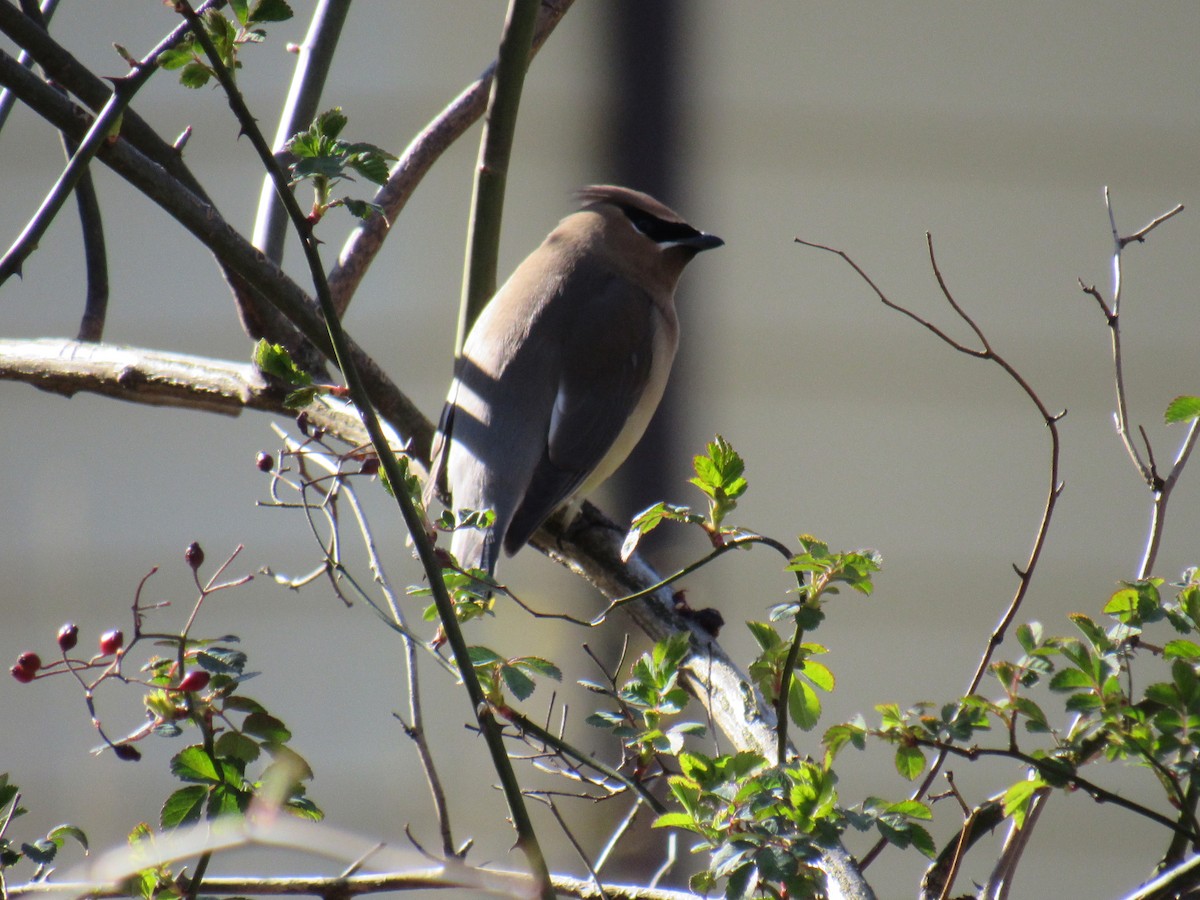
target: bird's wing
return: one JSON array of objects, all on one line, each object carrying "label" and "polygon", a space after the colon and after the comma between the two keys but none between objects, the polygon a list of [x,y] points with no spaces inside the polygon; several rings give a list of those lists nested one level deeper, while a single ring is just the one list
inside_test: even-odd
[{"label": "bird's wing", "polygon": [[562,349],[560,376],[544,450],[522,500],[506,532],[503,547],[511,555],[525,543],[555,509],[571,497],[609,452],[632,416],[649,378],[654,348],[655,314],[651,297],[621,279],[611,278],[585,302],[574,304]]}]

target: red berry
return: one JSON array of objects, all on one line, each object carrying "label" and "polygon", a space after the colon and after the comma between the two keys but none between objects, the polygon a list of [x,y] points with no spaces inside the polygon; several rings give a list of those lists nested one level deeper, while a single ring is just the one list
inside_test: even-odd
[{"label": "red berry", "polygon": [[28,683],[33,680],[35,676],[35,672],[18,664],[13,666],[9,669],[11,674],[19,683]]},{"label": "red berry", "polygon": [[78,627],[73,623],[68,622],[61,627],[57,635],[57,641],[61,650],[65,653],[71,650],[76,646],[78,637]]},{"label": "red berry", "polygon": [[20,654],[18,658],[17,665],[33,674],[37,672],[41,667],[42,663],[39,657],[35,652],[27,651]]},{"label": "red berry", "polygon": [[124,639],[123,632],[118,629],[114,629],[104,633],[99,640],[99,645],[101,654],[106,656],[115,654],[123,647]]},{"label": "red berry", "polygon": [[256,465],[259,470],[263,472],[268,472],[272,471],[274,464],[274,459],[272,455],[264,451],[260,451],[257,455],[256,460]]},{"label": "red berry", "polygon": [[378,457],[369,457],[362,462],[360,473],[364,475],[373,475],[377,474],[380,468],[380,462]]},{"label": "red berry", "polygon": [[205,558],[204,552],[198,542],[192,542],[185,550],[185,560],[190,567],[195,570],[202,566]]},{"label": "red berry", "polygon": [[193,692],[202,690],[209,684],[210,676],[208,672],[200,669],[195,669],[188,672],[181,680],[176,689],[185,692]]}]

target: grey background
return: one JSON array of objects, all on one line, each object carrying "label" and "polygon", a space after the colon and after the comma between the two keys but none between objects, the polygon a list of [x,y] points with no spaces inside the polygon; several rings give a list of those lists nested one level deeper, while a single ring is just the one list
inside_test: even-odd
[{"label": "grey background", "polygon": [[[998,369],[956,354],[880,304],[839,260],[792,244],[796,235],[848,249],[890,295],[969,340],[938,295],[924,255],[924,231],[933,232],[943,272],[960,301],[1063,420],[1065,494],[1023,616],[1067,633],[1066,613],[1098,611],[1118,581],[1136,573],[1150,503],[1113,432],[1108,332],[1094,302],[1079,293],[1077,276],[1109,292],[1111,243],[1101,189],[1110,184],[1121,230],[1128,233],[1177,203],[1196,203],[1200,10],[1192,4],[727,4],[697,1],[686,6],[685,135],[672,205],[728,246],[693,263],[679,293],[686,351],[670,388],[688,408],[665,498],[698,504],[686,482],[689,456],[719,431],[746,456],[751,486],[736,521],[786,540],[808,531],[839,547],[876,547],[886,561],[874,598],[840,597],[818,636],[840,681],[822,724],[872,712],[874,703],[948,699],[964,688],[990,630],[1017,586],[1009,564],[1025,561],[1048,485],[1048,439],[1035,410]],[[267,490],[252,457],[276,444],[262,415],[233,420],[140,408],[84,396],[68,401],[4,383],[0,440],[0,660],[31,647],[48,656],[58,624],[73,618],[88,641],[107,627],[125,626],[135,584],[155,564],[151,593],[178,605],[161,620],[169,628],[192,598],[182,547],[199,539],[212,561],[244,542],[235,571],[308,569],[317,557],[300,520],[254,506]],[[310,791],[336,824],[402,845],[405,822],[430,844],[434,836],[412,754],[390,712],[403,706],[398,643],[364,607],[346,611],[320,586],[293,595],[262,581],[212,600],[199,621],[212,634],[237,631],[262,677],[246,688],[285,719],[318,775]],[[426,178],[361,288],[347,324],[432,417],[446,388],[477,129]],[[492,58],[504,4],[358,3],[323,103],[346,107],[350,135],[398,150]],[[102,845],[115,843],[172,788],[165,761],[182,744],[150,744],[140,766],[86,753],[96,742],[77,691],[62,678],[24,686],[0,678],[0,766],[26,791],[22,838],[69,818]],[[597,150],[607,95],[604,4],[579,0],[529,72],[509,188],[501,266],[507,272],[571,206],[574,187],[611,178]],[[242,360],[249,354],[216,268],[166,216],[102,168],[96,175],[110,238],[113,293],[107,340]],[[1171,397],[1194,392],[1198,224],[1191,209],[1125,255],[1124,335],[1131,411],[1166,464],[1183,434],[1159,423]],[[1020,896],[1114,897],[1140,883],[1167,838],[1145,820],[1076,795],[1053,800],[1017,884]],[[259,190],[256,163],[214,90],[187,91],[160,74],[135,104],[167,136],[193,125],[187,157],[227,219],[248,229]],[[77,224],[65,213],[0,302],[0,332],[7,336],[73,335],[81,305]],[[457,832],[482,842],[476,858],[512,863],[483,752],[461,727],[471,714],[459,694],[446,693],[435,737],[463,766],[453,779]],[[175,23],[160,5],[66,3],[54,33],[102,74],[121,72],[111,41],[141,54]],[[771,558],[757,554],[726,560],[688,581],[690,602],[724,610],[727,645],[745,658],[752,649],[740,621],[763,616],[788,585]],[[0,138],[3,241],[13,240],[61,167],[53,133],[20,108]],[[510,654],[538,652],[569,661],[605,639],[502,610],[472,636]],[[241,83],[268,132],[290,71],[284,41],[300,41],[310,4],[297,1],[298,21],[270,29],[267,45],[249,50]],[[545,608],[596,609],[596,599],[532,550],[505,565],[504,577]],[[1171,579],[1197,560],[1195,473],[1188,473],[1176,496],[1156,574]],[[843,799],[906,793],[884,750],[847,754],[841,766]],[[913,895],[921,861],[892,852],[869,872],[882,898]],[[392,576],[401,586],[420,579],[385,502],[373,498]],[[1021,777],[1019,769],[954,767],[970,801]],[[106,723],[116,732],[139,723],[137,692],[111,691],[99,698]],[[1095,774],[1130,796],[1156,800],[1148,772]],[[698,534],[652,548],[663,569],[703,552]],[[341,245],[344,223],[323,224],[327,260]],[[939,842],[951,835],[955,814],[943,806],[934,830]],[[978,850],[967,874],[982,879],[988,852]],[[630,878],[658,858],[622,861]]]}]

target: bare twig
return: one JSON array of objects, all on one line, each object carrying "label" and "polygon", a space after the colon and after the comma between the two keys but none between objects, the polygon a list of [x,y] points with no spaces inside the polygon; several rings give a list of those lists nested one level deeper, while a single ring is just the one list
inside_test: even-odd
[{"label": "bare twig", "polygon": [[[981,346],[977,348],[959,342],[925,319],[906,307],[891,301],[866,273],[843,251],[797,238],[798,243],[835,254],[848,263],[870,287],[884,305],[906,316],[924,327],[953,349],[968,356],[993,362],[999,366],[1035,406],[1050,435],[1050,466],[1048,490],[1031,550],[1023,569],[1013,566],[1019,580],[1014,595],[991,634],[964,695],[973,694],[979,687],[997,648],[1002,643],[1028,592],[1034,571],[1043,551],[1056,505],[1063,489],[1060,479],[1060,457],[1061,447],[1058,423],[1066,411],[1052,413],[1026,379],[1000,354],[995,350],[979,325],[956,301],[946,283],[935,256],[931,234],[926,234],[930,264],[944,299],[975,334]],[[946,750],[941,750],[913,797],[920,798],[928,791],[946,758]],[[885,846],[879,841],[863,859],[863,867],[867,866]]]},{"label": "bare twig", "polygon": [[[0,261],[0,284],[21,271],[23,262],[32,253],[69,194],[84,175],[91,161],[100,150],[102,143],[110,139],[112,130],[117,127],[125,110],[136,93],[156,71],[159,55],[181,42],[189,31],[185,26],[178,27],[137,63],[132,74],[114,79],[112,94],[90,127],[62,173],[44,199],[38,210]],[[212,5],[210,0],[204,6]]]},{"label": "bare twig", "polygon": [[[337,0],[320,0],[313,14],[305,39],[295,50],[297,57],[296,67],[280,117],[273,144],[277,154],[291,137],[311,122],[316,115],[324,85],[351,4]],[[287,217],[270,178],[264,176],[252,240],[254,245],[263,251],[268,258],[277,263],[282,262],[287,225]]]},{"label": "bare twig", "polygon": [[[329,275],[330,288],[339,314],[344,313],[356,289],[386,238],[390,222],[395,221],[420,182],[438,159],[484,112],[496,66],[494,62],[476,81],[469,86],[409,144],[394,167],[388,181],[376,194],[372,201],[383,210],[383,216],[374,216],[360,225],[341,252],[338,265]],[[542,0],[530,54],[536,54],[573,3],[573,0]]]}]

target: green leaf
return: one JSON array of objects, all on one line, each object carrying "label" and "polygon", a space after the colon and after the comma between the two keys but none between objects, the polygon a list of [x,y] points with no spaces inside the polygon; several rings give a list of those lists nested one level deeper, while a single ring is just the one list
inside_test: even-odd
[{"label": "green leaf", "polygon": [[64,844],[66,838],[71,838],[77,841],[83,848],[85,852],[89,849],[88,839],[82,829],[74,825],[68,824],[63,824],[52,828],[46,836],[60,847]]},{"label": "green leaf", "polygon": [[819,721],[821,710],[820,699],[814,690],[805,682],[792,678],[788,699],[789,715],[793,722],[804,731],[808,731],[815,727]]},{"label": "green leaf", "polygon": [[247,25],[249,11],[248,4],[248,0],[230,0],[229,4],[230,8],[239,24],[243,26]]},{"label": "green leaf", "polygon": [[266,713],[266,709],[258,701],[243,695],[238,695],[226,697],[223,704],[226,711],[238,711],[248,713]]},{"label": "green leaf", "polygon": [[200,820],[208,793],[208,788],[202,785],[192,785],[175,791],[167,798],[160,812],[160,823],[162,828],[167,829],[196,823]]},{"label": "green leaf", "polygon": [[278,743],[285,743],[291,739],[292,735],[282,721],[266,713],[250,713],[243,722],[242,729],[245,733],[252,735],[261,739],[265,742]]},{"label": "green leaf", "polygon": [[830,727],[821,738],[827,749],[827,758],[831,759],[847,744],[851,744],[859,750],[865,749],[865,741],[866,729],[861,724],[853,723],[844,723]]},{"label": "green leaf", "polygon": [[182,750],[171,759],[170,768],[173,775],[182,781],[206,784],[215,784],[220,782],[220,775],[215,760],[199,745],[192,745]]},{"label": "green leaf", "polygon": [[926,820],[932,820],[932,811],[928,805],[915,800],[905,800],[892,803],[887,805],[887,811],[911,818]]},{"label": "green leaf", "polygon": [[346,148],[351,154],[347,160],[347,166],[375,184],[382,185],[387,182],[389,171],[388,162],[397,159],[382,149],[374,145],[363,143],[355,143]]},{"label": "green leaf", "polygon": [[1042,634],[1043,630],[1041,624],[1033,621],[1032,623],[1019,625],[1016,632],[1017,639],[1025,653],[1030,654],[1034,653],[1042,643]]},{"label": "green leaf", "polygon": [[286,21],[292,18],[294,14],[289,4],[282,0],[258,0],[249,15],[249,21],[257,23]]},{"label": "green leaf", "polygon": [[746,625],[757,643],[760,650],[765,651],[771,650],[782,645],[783,641],[772,625],[768,623],[747,620]]},{"label": "green leaf", "polygon": [[661,815],[652,822],[652,827],[658,828],[667,827],[674,827],[683,829],[694,832],[701,832],[701,829],[696,826],[691,816],[682,812],[669,812]]},{"label": "green leaf", "polygon": [[175,70],[185,66],[195,58],[195,49],[194,38],[190,36],[174,47],[160,53],[157,59],[159,67],[168,70]]},{"label": "green leaf", "polygon": [[248,791],[226,785],[220,785],[212,789],[209,793],[206,815],[210,820],[219,816],[244,814],[249,807],[252,796]]},{"label": "green leaf", "polygon": [[180,84],[186,88],[195,89],[203,87],[213,78],[213,72],[208,66],[195,59],[183,66],[180,76]]},{"label": "green leaf", "polygon": [[261,338],[254,348],[252,359],[255,366],[267,375],[277,378],[290,385],[299,386],[311,385],[312,377],[296,365],[285,348],[279,344],[272,344]]},{"label": "green leaf", "polygon": [[895,756],[895,766],[901,776],[910,781],[915,780],[925,768],[926,758],[920,747],[900,745],[897,749]]},{"label": "green leaf", "polygon": [[1017,783],[1011,786],[1006,792],[1003,799],[1003,806],[1005,815],[1011,817],[1018,828],[1022,828],[1034,797],[1038,791],[1047,786],[1046,782],[1039,778],[1032,778]]},{"label": "green leaf", "polygon": [[916,847],[923,855],[930,859],[935,859],[937,855],[935,843],[927,830],[921,826],[914,823],[909,823],[908,828],[910,835],[912,846]]},{"label": "green leaf", "polygon": [[545,677],[562,682],[562,672],[555,664],[543,658],[527,656],[512,660],[513,664],[533,673]]},{"label": "green leaf", "polygon": [[502,665],[499,670],[506,686],[518,700],[524,701],[532,694],[535,688],[535,682],[517,667],[510,665]]},{"label": "green leaf", "polygon": [[323,821],[325,813],[314,803],[306,797],[296,797],[288,799],[283,805],[293,816],[310,821]]},{"label": "green leaf", "polygon": [[1068,615],[1070,619],[1085,636],[1092,646],[1102,651],[1110,648],[1111,644],[1104,631],[1089,617],[1083,614],[1077,613]]},{"label": "green leaf", "polygon": [[56,843],[48,839],[41,839],[34,842],[21,844],[21,849],[26,858],[40,866],[46,866],[53,862],[59,848]]},{"label": "green leaf", "polygon": [[382,205],[369,201],[347,197],[343,197],[339,202],[343,206],[355,217],[361,220],[368,220],[376,215],[382,216],[385,210]]},{"label": "green leaf", "polygon": [[299,410],[311,404],[324,392],[322,388],[310,386],[301,388],[288,392],[284,398],[283,403],[284,407],[291,410]]},{"label": "green leaf", "polygon": [[219,736],[215,744],[215,750],[219,756],[239,759],[246,763],[253,762],[259,757],[261,752],[259,743],[246,735],[232,731],[228,731]]},{"label": "green leaf", "polygon": [[1078,669],[1068,668],[1056,672],[1052,677],[1049,685],[1051,690],[1063,692],[1072,692],[1085,689],[1090,689],[1095,686],[1089,676]]},{"label": "green leaf", "polygon": [[210,647],[196,654],[194,658],[196,663],[202,668],[213,674],[226,674],[235,675],[243,672],[248,656],[242,651],[219,647]]},{"label": "green leaf", "polygon": [[1170,402],[1165,413],[1165,424],[1171,424],[1193,420],[1200,416],[1200,397],[1190,396],[1179,396]]},{"label": "green leaf", "polygon": [[1200,658],[1200,645],[1192,641],[1183,639],[1177,639],[1168,642],[1164,647],[1163,655],[1165,659],[1196,659]]},{"label": "green leaf", "polygon": [[493,665],[504,662],[504,658],[489,648],[481,646],[473,646],[468,648],[468,654],[472,664],[476,668]]},{"label": "green leaf", "polygon": [[835,678],[831,670],[823,664],[811,659],[807,659],[802,662],[801,671],[815,686],[827,692],[832,692],[835,688]]}]

